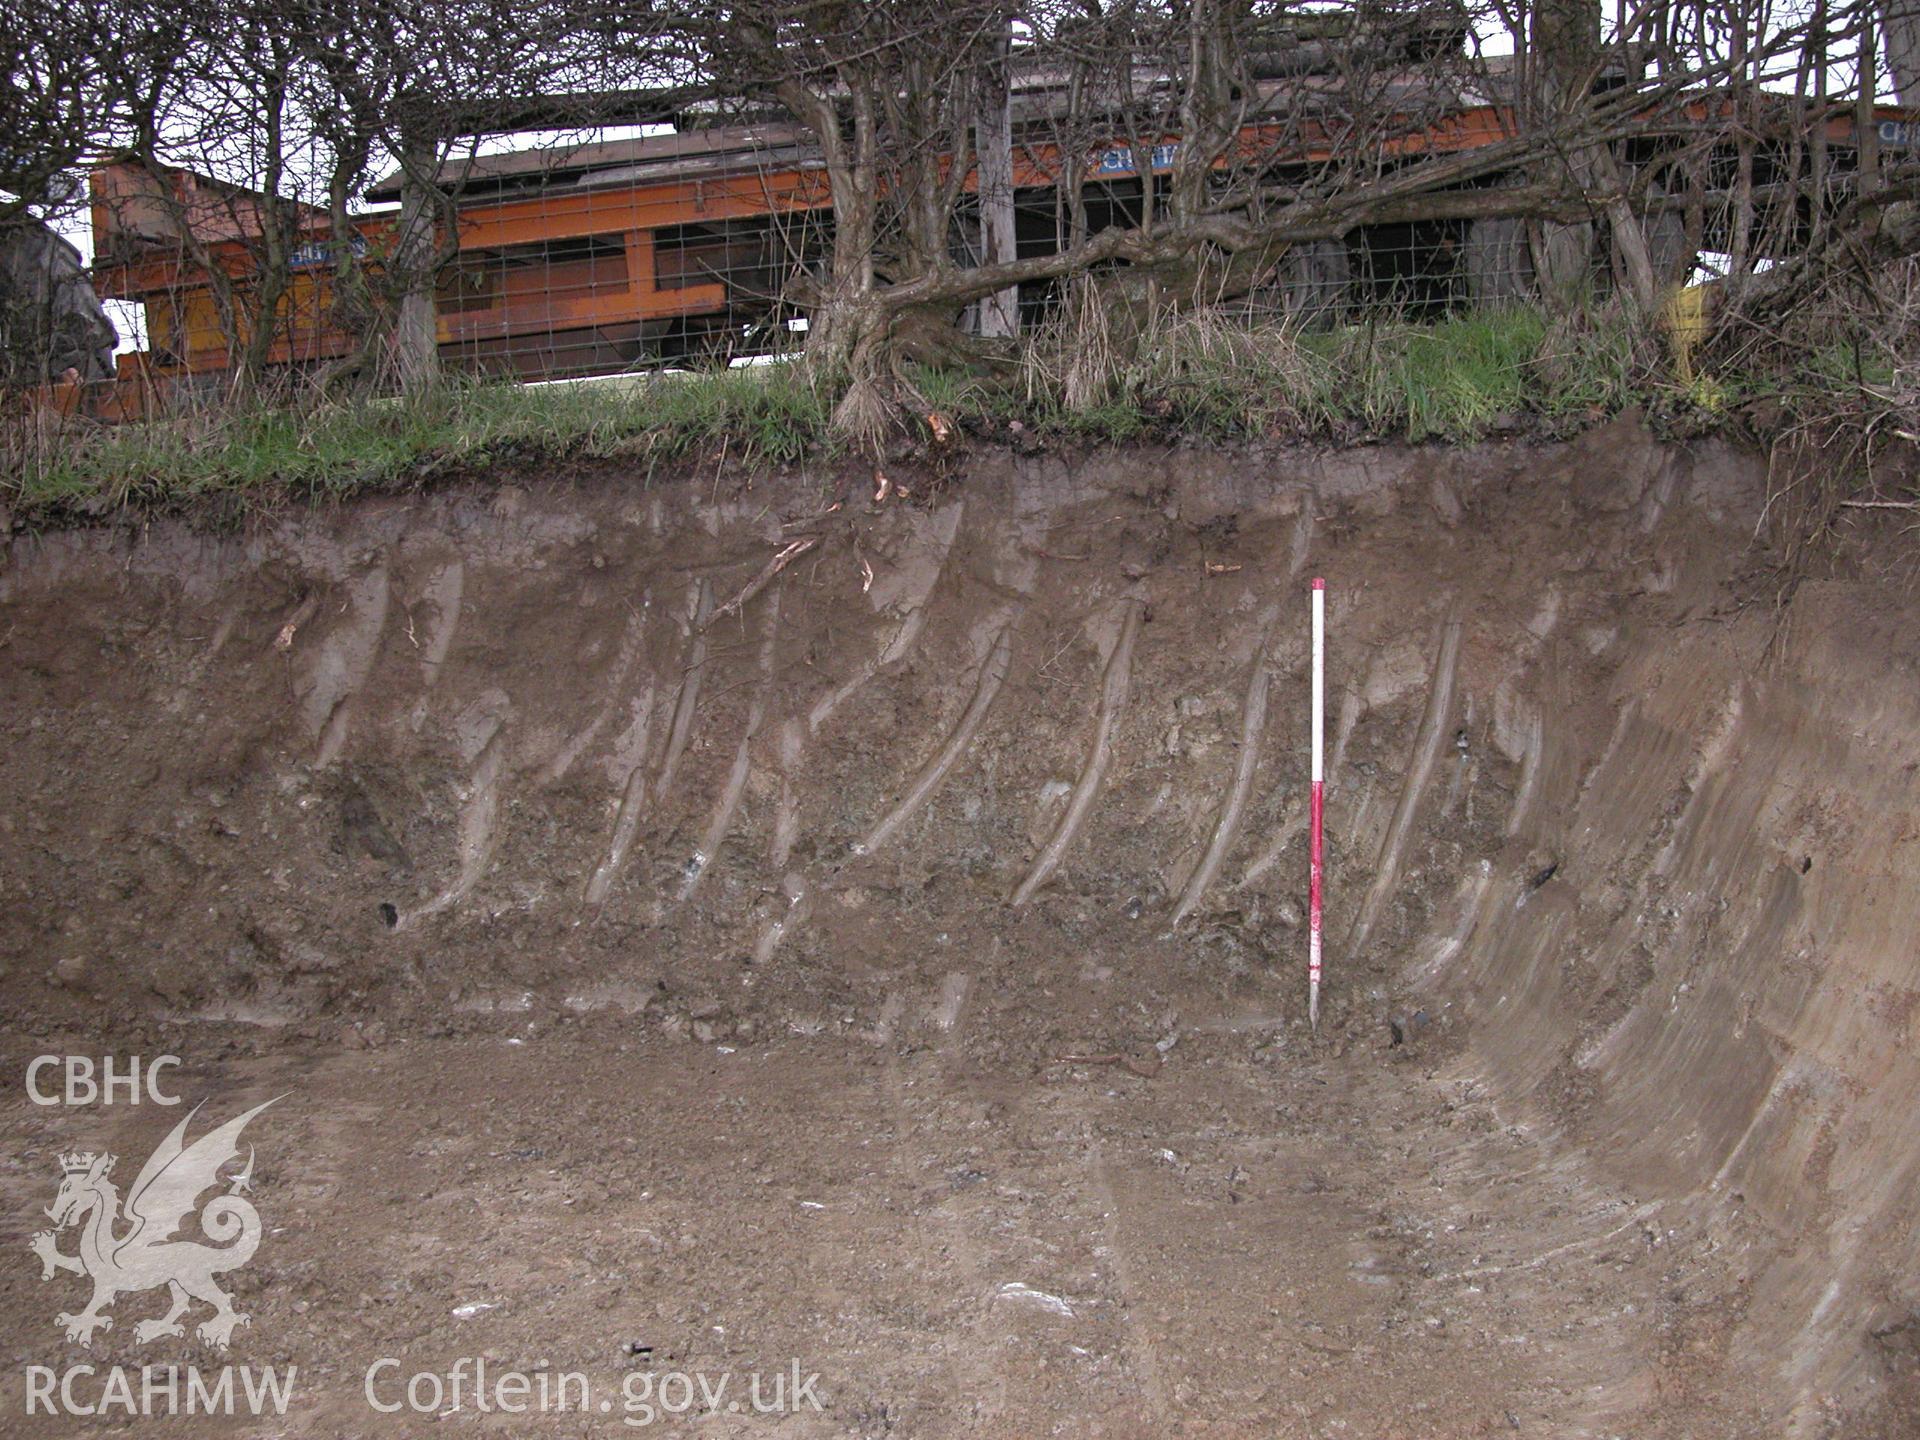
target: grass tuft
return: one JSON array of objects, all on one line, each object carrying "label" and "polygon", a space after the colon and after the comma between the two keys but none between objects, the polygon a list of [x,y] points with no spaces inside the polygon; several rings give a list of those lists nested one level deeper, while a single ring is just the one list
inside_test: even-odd
[{"label": "grass tuft", "polygon": [[789,366],[708,374],[540,386],[454,381],[416,397],[239,411],[210,407],[157,421],[111,427],[70,421],[53,433],[21,427],[10,439],[0,494],[19,515],[76,518],[128,506],[181,507],[212,499],[250,503],[286,495],[314,503],[367,490],[421,483],[437,475],[520,458],[635,457],[658,464],[722,444],[746,466],[792,462],[818,446],[828,429],[830,401]]},{"label": "grass tuft", "polygon": [[[1527,307],[1462,313],[1428,325],[1388,319],[1322,331],[1224,309],[1136,314],[1103,308],[1093,287],[1082,287],[1050,322],[1026,338],[1013,371],[994,377],[923,369],[911,373],[914,401],[974,430],[998,434],[1016,419],[1031,432],[1071,441],[1298,439],[1468,442],[1528,426],[1560,434],[1636,404],[1694,430],[1720,425],[1753,384],[1729,373],[1678,383],[1645,332],[1603,315],[1553,321]],[[213,406],[159,421],[115,427],[22,418],[0,433],[0,501],[29,523],[84,519],[127,506],[176,510],[210,503],[216,514],[288,498],[320,503],[369,490],[402,488],[508,461],[626,458],[654,467],[702,453],[747,467],[784,464],[842,449],[836,417],[848,398],[800,365],[771,365],[716,373],[667,374],[535,387],[456,380],[414,398],[237,409]]]}]

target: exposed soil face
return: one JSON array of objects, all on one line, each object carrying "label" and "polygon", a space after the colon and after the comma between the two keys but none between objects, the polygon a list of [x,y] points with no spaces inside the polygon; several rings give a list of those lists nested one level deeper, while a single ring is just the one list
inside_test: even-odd
[{"label": "exposed soil face", "polygon": [[[1781,608],[1751,543],[1763,478],[1740,453],[1667,449],[1626,421],[1565,447],[976,458],[877,503],[865,472],[473,489],[279,519],[243,536],[64,534],[14,540],[0,576],[0,1069],[4,1431],[69,1435],[77,1421],[25,1415],[28,1365],[297,1364],[287,1417],[221,1423],[283,1435],[417,1434],[432,1417],[369,1407],[366,1368],[581,1371],[594,1387],[588,1413],[441,1418],[505,1434],[626,1434],[623,1375],[680,1371],[736,1378],[701,1434],[1907,1435],[1915,1424],[1916,957],[1911,823],[1920,755],[1914,602],[1879,575],[1809,581]],[[250,1320],[223,1357],[192,1336],[137,1339],[165,1296],[128,1294],[84,1346],[54,1326],[88,1291],[28,1254],[71,1150],[114,1150],[123,1190],[184,1109],[34,1106],[22,1088],[34,1055],[182,1056],[167,1086],[207,1106],[193,1133],[284,1094],[247,1132],[265,1235],[231,1288]],[[1304,1024],[1307,584],[1329,578],[1329,986],[1317,1035]],[[775,1418],[724,1404],[797,1360],[822,1404]]]}]

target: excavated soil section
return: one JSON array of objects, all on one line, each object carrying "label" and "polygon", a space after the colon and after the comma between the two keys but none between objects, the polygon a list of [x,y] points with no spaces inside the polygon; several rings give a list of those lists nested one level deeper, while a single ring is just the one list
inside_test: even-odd
[{"label": "excavated soil section", "polygon": [[[630,1372],[817,1373],[820,1406],[776,1417],[717,1407],[656,1426],[719,1436],[1905,1436],[1918,1426],[1920,859],[1920,606],[1887,572],[1839,561],[1790,588],[1753,541],[1766,489],[1758,460],[1717,444],[1678,449],[1624,420],[1564,446],[969,456],[875,494],[868,470],[517,479],[270,518],[215,536],[175,523],[12,538],[0,567],[0,1118],[0,1432],[621,1435],[638,1427],[617,1401]],[[212,1125],[280,1095],[246,1133],[263,1236],[230,1288],[249,1319],[230,1344],[135,1334],[166,1297],[128,1294],[86,1345],[55,1325],[87,1292],[28,1253],[72,1150],[113,1150],[127,1179],[186,1109],[33,1104],[25,1077],[35,1055],[181,1056],[167,1082]],[[280,1419],[82,1421],[27,1415],[27,1366],[298,1365],[295,1400]],[[543,1415],[376,1413],[363,1377],[384,1356],[409,1375],[475,1356],[502,1370],[583,1372],[613,1408]],[[1317,1033],[1305,1024],[1308,584],[1328,579],[1328,987]]]}]

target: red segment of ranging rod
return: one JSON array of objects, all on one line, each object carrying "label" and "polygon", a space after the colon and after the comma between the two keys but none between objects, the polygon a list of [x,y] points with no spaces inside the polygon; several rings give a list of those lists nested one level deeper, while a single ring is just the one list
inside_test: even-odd
[{"label": "red segment of ranging rod", "polygon": [[1309,1002],[1310,1024],[1317,1028],[1319,997],[1323,971],[1323,797],[1324,608],[1325,580],[1317,577],[1312,582],[1311,786],[1310,799],[1309,886]]}]

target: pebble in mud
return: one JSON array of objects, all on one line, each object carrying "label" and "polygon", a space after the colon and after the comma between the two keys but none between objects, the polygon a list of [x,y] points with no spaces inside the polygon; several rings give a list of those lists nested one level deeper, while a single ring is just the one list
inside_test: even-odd
[{"label": "pebble in mud", "polygon": [[80,956],[68,956],[57,962],[51,978],[56,987],[81,992],[88,991],[91,977],[90,967],[86,959]]}]

